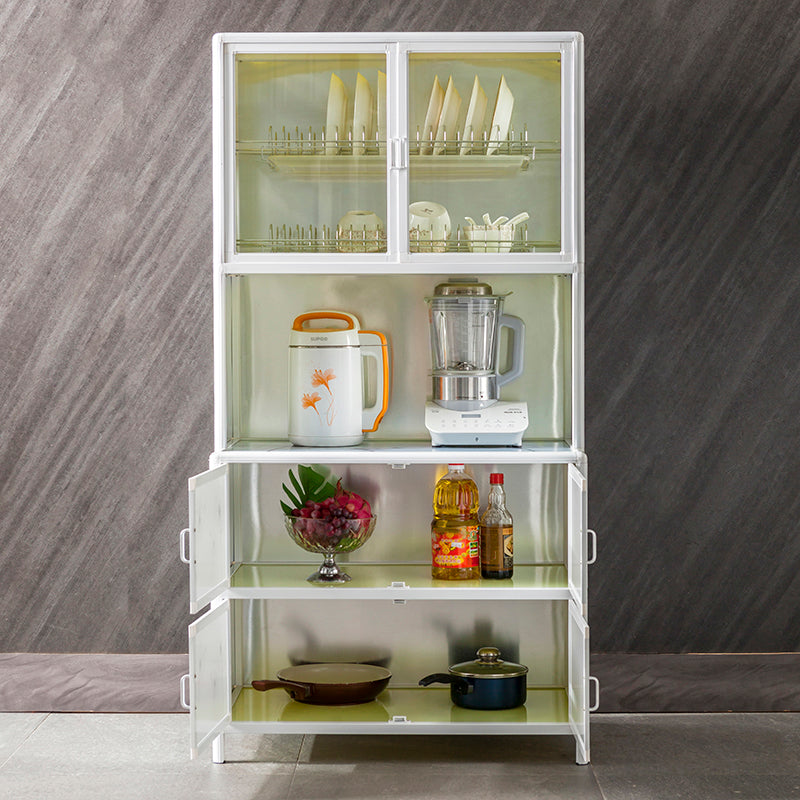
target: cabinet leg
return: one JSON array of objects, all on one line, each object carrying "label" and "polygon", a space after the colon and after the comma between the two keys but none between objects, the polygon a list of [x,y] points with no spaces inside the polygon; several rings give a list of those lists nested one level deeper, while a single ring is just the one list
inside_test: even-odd
[{"label": "cabinet leg", "polygon": [[589,757],[588,748],[584,746],[580,739],[576,739],[576,764],[581,765],[585,765],[589,763]]},{"label": "cabinet leg", "polygon": [[219,734],[212,742],[212,763],[224,763],[225,759],[224,752],[224,734]]}]

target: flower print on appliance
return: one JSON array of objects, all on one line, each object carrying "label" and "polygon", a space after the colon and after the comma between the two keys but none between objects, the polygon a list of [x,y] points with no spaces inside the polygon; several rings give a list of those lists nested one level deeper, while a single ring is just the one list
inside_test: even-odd
[{"label": "flower print on appliance", "polygon": [[311,383],[312,387],[318,387],[324,385],[329,394],[333,397],[333,393],[328,382],[336,378],[336,376],[332,369],[326,369],[324,372],[320,369],[314,369],[312,374]]},{"label": "flower print on appliance", "polygon": [[317,414],[317,416],[321,418],[318,410],[316,407],[316,403],[320,402],[322,398],[317,392],[310,394],[303,393],[301,403],[303,409],[312,408]]},{"label": "flower print on appliance", "polygon": [[334,394],[329,383],[337,377],[332,369],[327,369],[323,370],[318,368],[313,370],[311,380],[312,387],[324,386],[330,395],[330,402],[326,411],[326,419],[328,426],[332,426],[336,413],[334,405]]}]

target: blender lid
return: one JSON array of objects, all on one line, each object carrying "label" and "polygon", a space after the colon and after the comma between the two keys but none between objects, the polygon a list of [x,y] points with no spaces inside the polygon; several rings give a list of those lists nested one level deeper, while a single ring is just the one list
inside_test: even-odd
[{"label": "blender lid", "polygon": [[[434,297],[457,297],[462,296],[485,297],[496,297],[492,293],[492,288],[488,283],[480,282],[474,278],[456,278],[439,284],[434,288]],[[510,292],[498,296],[506,297]]]}]

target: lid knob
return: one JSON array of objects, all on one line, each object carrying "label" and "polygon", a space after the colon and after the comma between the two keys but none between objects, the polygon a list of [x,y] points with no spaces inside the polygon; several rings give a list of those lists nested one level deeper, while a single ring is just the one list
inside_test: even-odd
[{"label": "lid knob", "polygon": [[481,647],[477,652],[478,660],[482,663],[498,663],[500,660],[500,650],[494,647]]}]

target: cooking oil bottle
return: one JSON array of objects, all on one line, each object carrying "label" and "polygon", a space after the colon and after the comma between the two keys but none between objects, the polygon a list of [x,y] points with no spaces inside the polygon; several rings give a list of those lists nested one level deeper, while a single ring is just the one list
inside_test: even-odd
[{"label": "cooking oil bottle", "polygon": [[448,473],[438,480],[435,486],[433,498],[434,515],[431,528],[432,538],[432,578],[445,580],[480,579],[479,524],[478,516],[479,498],[476,483],[466,474],[464,464],[448,464]]}]

